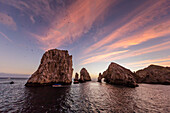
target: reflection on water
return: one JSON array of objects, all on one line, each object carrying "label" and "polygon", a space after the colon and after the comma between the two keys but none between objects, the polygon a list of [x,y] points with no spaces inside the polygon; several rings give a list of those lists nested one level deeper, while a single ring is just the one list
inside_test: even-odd
[{"label": "reflection on water", "polygon": [[38,112],[36,113],[45,112],[67,112],[65,113],[72,112],[101,112],[105,113],[112,112],[162,112],[166,113],[170,112],[170,95],[169,97],[170,91],[170,86],[159,85],[155,85],[141,84],[140,87],[134,88],[130,88],[118,86],[115,86],[103,83],[94,82],[90,82],[79,84],[75,84],[65,87],[58,88],[48,87],[38,87],[32,88],[28,87],[24,87],[26,80],[15,80],[15,84],[1,84],[0,87],[1,92],[0,93],[0,112],[19,112],[30,113]]}]

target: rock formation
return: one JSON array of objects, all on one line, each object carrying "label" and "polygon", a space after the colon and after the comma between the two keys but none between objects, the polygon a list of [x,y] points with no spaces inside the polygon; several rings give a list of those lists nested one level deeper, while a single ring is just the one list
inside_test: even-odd
[{"label": "rock formation", "polygon": [[102,78],[102,74],[100,73],[99,72],[98,82],[101,82]]},{"label": "rock formation", "polygon": [[141,70],[139,70],[136,72],[136,76],[135,77],[137,82],[140,83],[145,83],[160,84],[170,84],[170,67],[164,67],[156,65],[152,65],[148,66],[148,67]]},{"label": "rock formation", "polygon": [[75,75],[74,84],[78,84],[79,82],[79,76],[77,72]]},{"label": "rock formation", "polygon": [[51,85],[56,83],[65,84],[71,84],[72,82],[72,74],[73,70],[72,65],[72,56],[68,54],[68,52],[67,50],[63,50],[53,49],[48,51],[46,51],[41,60],[41,62],[38,69],[35,73],[33,73],[31,77],[30,77],[25,85],[26,86],[36,86]]},{"label": "rock formation", "polygon": [[136,82],[135,83],[134,75],[130,70],[123,67],[115,63],[111,63],[106,71],[104,71],[102,76],[104,76],[102,77],[106,79],[104,80],[108,83],[118,85],[122,85],[130,87],[136,87],[138,86]]},{"label": "rock formation", "polygon": [[91,81],[91,78],[89,74],[85,68],[82,68],[80,72],[80,77],[79,81],[82,82]]},{"label": "rock formation", "polygon": [[78,81],[79,79],[78,80],[79,76],[77,72],[75,75],[74,81]]}]

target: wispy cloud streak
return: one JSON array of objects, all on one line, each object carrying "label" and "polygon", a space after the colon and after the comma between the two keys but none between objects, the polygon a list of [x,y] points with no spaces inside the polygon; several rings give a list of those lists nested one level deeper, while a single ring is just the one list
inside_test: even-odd
[{"label": "wispy cloud streak", "polygon": [[160,51],[169,49],[170,47],[170,41],[167,41],[167,42],[159,44],[149,47],[137,50],[128,52],[127,54],[123,54],[123,55],[111,58],[108,60],[111,61],[116,60],[123,59],[136,56],[143,55],[149,53]]},{"label": "wispy cloud streak", "polygon": [[36,36],[36,37],[44,46],[45,44],[44,49],[48,49],[58,47],[62,45],[69,44],[73,42],[80,37],[88,32],[92,27],[95,21],[99,20],[104,17],[105,14],[110,5],[114,5],[115,1],[116,0],[108,0],[107,2],[104,0],[99,0],[93,1],[96,3],[92,3],[91,0],[87,0],[81,1],[83,0],[77,0],[77,1],[69,6],[65,11],[67,16],[63,17],[62,15],[61,18],[57,18],[53,23],[56,23],[57,21],[57,25],[52,25],[50,29],[47,31],[46,31],[48,35],[46,36]]},{"label": "wispy cloud streak", "polygon": [[[121,27],[116,30],[115,30],[107,36],[102,39],[102,40],[94,44],[88,48],[87,49],[85,52],[85,54],[89,53],[98,49],[106,49],[102,47],[105,46],[116,39],[124,39],[129,42],[129,43],[130,44],[125,46],[135,45],[139,44],[150,39],[155,38],[156,38],[163,35],[163,31],[160,32],[160,35],[158,32],[156,35],[150,34],[157,32],[156,27],[161,27],[160,29],[163,28],[163,30],[166,30],[166,35],[169,30],[170,27],[169,18],[167,14],[169,10],[167,2],[167,0],[163,0],[161,1],[157,1],[155,2],[150,6],[144,10],[141,11],[127,23]],[[125,39],[128,37],[134,37],[132,38]],[[154,29],[149,31],[146,31],[150,29]],[[164,24],[164,21],[166,21],[166,24]],[[153,26],[155,24],[157,24],[157,26]],[[167,27],[168,28],[167,31],[165,28]],[[118,42],[116,42],[117,44],[115,45],[118,45]],[[165,26],[161,26],[161,24]],[[115,46],[114,42],[113,45],[114,46]],[[111,50],[111,46],[107,46],[110,47]],[[132,42],[129,41],[132,40]],[[151,35],[153,36],[148,36]],[[131,16],[130,14],[129,16]],[[155,29],[153,28],[155,27]],[[140,41],[139,39],[140,37]]]},{"label": "wispy cloud streak", "polygon": [[11,42],[13,41],[4,34],[5,33],[0,32],[1,35],[6,39]]},{"label": "wispy cloud streak", "polygon": [[170,61],[170,56],[169,56],[166,58],[150,59],[148,60],[139,61],[132,63],[128,63],[125,65],[130,66],[146,66],[152,64],[161,63]]},{"label": "wispy cloud streak", "polygon": [[111,56],[120,54],[128,52],[128,50],[123,50],[125,51],[118,51],[106,54],[100,55],[95,56],[87,59],[82,62],[82,65],[91,63],[101,61],[107,60],[108,57],[112,57]]},{"label": "wispy cloud streak", "polygon": [[124,59],[137,56],[143,55],[149,53],[160,51],[169,49],[170,47],[170,41],[169,41],[159,44],[149,47],[133,51],[127,50],[114,52],[104,53],[100,55],[93,56],[85,59],[82,61],[82,65],[85,64],[87,64],[95,62],[104,61],[102,60],[109,62],[117,60]]}]

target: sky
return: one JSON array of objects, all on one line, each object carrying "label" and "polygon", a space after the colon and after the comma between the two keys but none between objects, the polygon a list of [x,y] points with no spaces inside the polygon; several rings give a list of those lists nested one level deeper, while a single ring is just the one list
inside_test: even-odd
[{"label": "sky", "polygon": [[170,0],[0,0],[0,73],[31,74],[36,71],[40,63],[41,58],[45,51],[56,48],[63,50],[68,50],[73,57],[73,64],[74,72],[80,72],[81,68],[85,67],[88,70],[92,77],[97,77],[99,73],[106,70],[111,62],[117,63],[133,71],[144,68],[151,64],[166,66],[170,66]]}]

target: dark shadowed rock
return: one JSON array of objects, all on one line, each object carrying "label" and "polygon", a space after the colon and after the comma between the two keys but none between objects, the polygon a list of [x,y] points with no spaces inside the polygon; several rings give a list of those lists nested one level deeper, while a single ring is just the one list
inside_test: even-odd
[{"label": "dark shadowed rock", "polygon": [[79,76],[77,72],[75,75],[74,84],[78,84],[79,82]]},{"label": "dark shadowed rock", "polygon": [[106,82],[112,84],[118,85],[122,85],[130,87],[136,87],[138,86],[136,82],[135,83],[134,75],[130,70],[123,67],[115,63],[111,63],[106,71],[104,71],[102,77],[106,79],[104,79],[105,81]]},{"label": "dark shadowed rock", "polygon": [[102,78],[102,74],[100,73],[99,72],[98,82],[101,82]]},{"label": "dark shadowed rock", "polygon": [[155,65],[152,65],[148,66],[148,67],[141,70],[139,70],[136,72],[136,76],[135,77],[137,82],[140,83],[144,83],[159,84],[170,84],[170,67],[166,67]]},{"label": "dark shadowed rock", "polygon": [[79,80],[79,76],[77,72],[75,75],[74,81],[78,81]]},{"label": "dark shadowed rock", "polygon": [[72,56],[69,55],[67,50],[63,50],[53,49],[48,51],[46,51],[41,60],[41,62],[37,71],[33,74],[32,75],[29,79],[25,85],[28,86],[38,86],[51,85],[56,83],[65,84],[71,84],[72,82],[72,74],[73,70],[72,65]]},{"label": "dark shadowed rock", "polygon": [[80,82],[91,81],[91,78],[89,74],[85,68],[82,68],[80,72],[80,79],[79,80]]}]

